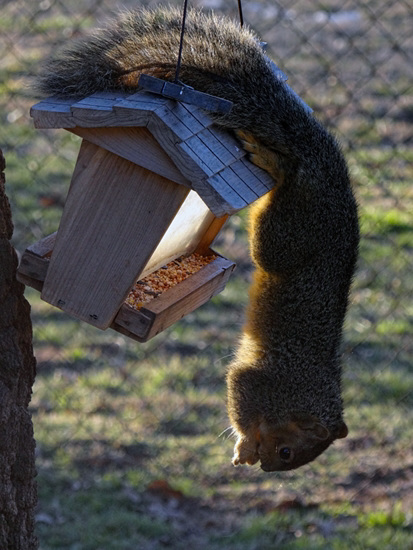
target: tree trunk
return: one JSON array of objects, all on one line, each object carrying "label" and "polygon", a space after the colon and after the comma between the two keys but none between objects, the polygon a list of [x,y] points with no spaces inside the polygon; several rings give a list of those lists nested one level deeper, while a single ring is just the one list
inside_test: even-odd
[{"label": "tree trunk", "polygon": [[4,188],[5,181],[4,174],[5,163],[3,155],[0,149],[0,549],[5,550],[33,550],[39,547],[34,532],[34,511],[37,500],[37,493],[35,479],[35,444],[31,416],[28,410],[36,366],[32,345],[32,329],[30,315],[30,306],[23,296],[24,286],[16,280],[17,256],[10,242],[13,230],[10,206]]}]

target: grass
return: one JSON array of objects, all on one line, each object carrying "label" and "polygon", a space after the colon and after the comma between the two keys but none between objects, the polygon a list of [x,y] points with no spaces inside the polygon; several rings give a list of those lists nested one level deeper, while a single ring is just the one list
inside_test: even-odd
[{"label": "grass", "polygon": [[[40,300],[37,291],[26,289],[31,306],[38,372],[31,405],[37,444],[38,489],[37,529],[41,550],[86,550],[182,548],[241,550],[292,549],[374,549],[409,550],[413,548],[412,450],[413,422],[412,317],[412,160],[406,118],[412,94],[408,87],[406,62],[395,52],[391,66],[383,62],[382,72],[363,81],[361,96],[356,85],[350,97],[352,60],[380,53],[385,60],[392,50],[381,26],[398,29],[397,38],[402,44],[409,13],[404,2],[385,10],[369,41],[368,10],[363,8],[363,32],[348,41],[345,28],[314,26],[313,11],[342,10],[342,2],[332,0],[323,4],[294,3],[297,14],[269,22],[256,15],[252,3],[245,12],[283,62],[294,84],[323,119],[334,123],[343,140],[360,207],[363,236],[343,345],[344,369],[343,386],[349,437],[336,443],[314,463],[286,474],[265,474],[256,467],[234,469],[230,463],[233,441],[229,435],[225,404],[225,370],[241,328],[251,270],[246,241],[246,211],[231,217],[215,248],[237,262],[238,267],[225,292],[146,344],[138,344],[110,330],[102,332],[74,320]],[[6,6],[0,24],[6,38],[4,54],[0,61],[0,140],[7,162],[7,192],[13,208],[15,247],[20,250],[57,228],[79,145],[79,139],[64,131],[33,131],[28,113],[33,100],[26,79],[54,41],[69,38],[106,10],[103,2],[95,14],[79,3],[67,1],[64,8],[43,1],[38,6],[22,0]],[[339,57],[341,40],[365,49],[347,49],[339,64],[330,65],[322,54],[325,49]],[[311,43],[297,47],[300,35],[311,28]],[[369,10],[383,10],[379,3],[369,1]]]}]

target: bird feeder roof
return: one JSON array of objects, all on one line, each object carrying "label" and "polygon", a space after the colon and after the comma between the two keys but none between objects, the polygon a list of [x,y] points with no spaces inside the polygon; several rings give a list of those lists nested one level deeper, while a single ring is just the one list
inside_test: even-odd
[{"label": "bird feeder roof", "polygon": [[[116,91],[96,93],[80,100],[49,98],[33,106],[31,112],[36,128],[65,128],[114,152],[161,175],[195,190],[213,213],[218,217],[235,212],[247,206],[269,191],[275,183],[268,173],[257,167],[248,160],[245,152],[232,134],[215,125],[208,113],[198,107],[142,91],[130,94]],[[132,135],[132,128],[142,128],[138,144]],[[145,150],[144,160],[138,150]]]}]

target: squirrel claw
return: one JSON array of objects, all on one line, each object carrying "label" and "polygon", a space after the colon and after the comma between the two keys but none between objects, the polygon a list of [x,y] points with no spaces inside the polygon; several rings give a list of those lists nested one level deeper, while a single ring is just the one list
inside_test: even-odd
[{"label": "squirrel claw", "polygon": [[240,461],[238,456],[234,455],[234,456],[232,460],[232,464],[236,467],[240,465]]},{"label": "squirrel claw", "polygon": [[259,145],[256,139],[253,135],[242,130],[238,130],[237,133],[238,138],[241,140],[243,147],[247,152],[252,153],[257,153],[259,150]]}]

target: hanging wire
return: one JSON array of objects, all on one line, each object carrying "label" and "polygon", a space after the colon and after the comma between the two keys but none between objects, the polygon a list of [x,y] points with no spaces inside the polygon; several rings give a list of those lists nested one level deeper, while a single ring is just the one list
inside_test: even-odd
[{"label": "hanging wire", "polygon": [[242,29],[244,22],[243,17],[242,4],[242,0],[238,0],[238,8],[240,20],[240,25]]},{"label": "hanging wire", "polygon": [[[186,19],[188,0],[184,0],[182,20],[181,31],[179,47],[178,58],[177,62],[174,83],[179,83],[179,77],[181,65],[183,45],[184,34],[185,30]],[[238,0],[238,8],[240,20],[240,25],[242,29],[244,23],[242,5],[242,0]]]},{"label": "hanging wire", "polygon": [[182,54],[183,44],[183,40],[184,36],[186,19],[187,9],[188,0],[184,0],[181,31],[179,49],[174,83],[179,83],[179,76],[181,65]]}]

